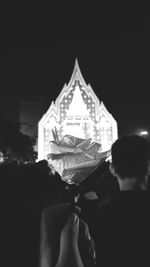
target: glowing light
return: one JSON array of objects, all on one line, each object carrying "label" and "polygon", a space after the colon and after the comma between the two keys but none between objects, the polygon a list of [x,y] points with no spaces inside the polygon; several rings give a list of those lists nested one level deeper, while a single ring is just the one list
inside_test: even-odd
[{"label": "glowing light", "polygon": [[69,110],[67,112],[67,116],[87,116],[87,117],[89,116],[89,112],[86,107],[86,104],[85,104],[81,95],[81,92],[78,85],[77,84],[74,92],[74,94],[73,99],[69,107]]},{"label": "glowing light", "polygon": [[142,136],[144,136],[148,135],[148,131],[144,130],[140,132],[141,137]]},{"label": "glowing light", "polygon": [[4,162],[4,157],[2,152],[0,150],[0,163]]},{"label": "glowing light", "polygon": [[93,141],[97,142],[101,142],[102,147],[101,148],[102,151],[109,150],[112,144],[118,137],[118,132],[117,123],[110,113],[108,111],[102,102],[101,103],[95,94],[90,85],[86,84],[80,70],[77,60],[76,59],[75,65],[72,76],[67,86],[66,84],[54,103],[53,101],[48,109],[39,122],[38,129],[38,160],[47,159],[48,149],[48,144],[50,140],[52,140],[51,130],[55,127],[57,128],[60,140],[64,135],[69,134],[81,138],[92,138]]}]

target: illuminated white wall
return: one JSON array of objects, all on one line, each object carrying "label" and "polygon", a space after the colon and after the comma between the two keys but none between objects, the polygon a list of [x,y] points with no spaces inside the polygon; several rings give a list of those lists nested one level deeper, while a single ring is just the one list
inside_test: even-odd
[{"label": "illuminated white wall", "polygon": [[93,140],[102,144],[101,150],[104,151],[109,149],[114,141],[118,138],[118,134],[117,123],[113,117],[108,111],[103,103],[99,101],[93,90],[90,85],[86,84],[81,73],[77,60],[76,60],[74,69],[70,80],[67,86],[65,83],[64,87],[57,98],[55,102],[56,103],[52,102],[47,112],[43,116],[39,122],[38,127],[38,160],[46,159],[49,152],[49,141],[52,140],[51,130],[56,126],[60,139],[64,134],[69,134],[73,135],[77,137],[86,138],[92,137]]}]

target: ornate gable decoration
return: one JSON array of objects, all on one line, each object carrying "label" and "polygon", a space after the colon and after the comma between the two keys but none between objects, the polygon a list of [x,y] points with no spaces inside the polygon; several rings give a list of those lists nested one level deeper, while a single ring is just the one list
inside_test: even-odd
[{"label": "ornate gable decoration", "polygon": [[101,143],[101,150],[104,151],[110,149],[111,145],[118,137],[117,123],[110,113],[108,111],[102,102],[100,102],[90,85],[85,83],[84,79],[81,73],[77,60],[76,59],[73,72],[70,81],[67,86],[66,83],[62,90],[57,98],[55,102],[56,103],[52,102],[47,112],[43,116],[39,122],[38,127],[38,160],[46,159],[49,152],[49,141],[53,139],[51,131],[54,127],[56,127],[60,138],[67,134],[82,138],[88,138],[92,137],[93,141]]}]

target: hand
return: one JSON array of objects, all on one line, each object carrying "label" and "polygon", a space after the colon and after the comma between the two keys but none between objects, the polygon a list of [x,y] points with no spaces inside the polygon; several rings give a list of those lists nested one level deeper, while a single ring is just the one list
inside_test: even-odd
[{"label": "hand", "polygon": [[73,213],[72,212],[67,221],[67,222],[61,232],[60,241],[60,251],[56,267],[84,267],[83,264],[79,251],[78,246],[79,226],[79,218],[77,214]]},{"label": "hand", "polygon": [[[79,217],[75,215],[80,213],[80,209],[75,206],[74,212],[70,212],[72,208],[70,204],[59,204],[46,209],[42,212],[41,227],[40,257],[40,267],[59,267],[68,266],[83,267],[83,263],[86,266],[93,266],[94,258],[94,249],[92,241],[90,238],[88,227],[84,221],[79,219]],[[88,261],[88,265],[86,264]]]}]

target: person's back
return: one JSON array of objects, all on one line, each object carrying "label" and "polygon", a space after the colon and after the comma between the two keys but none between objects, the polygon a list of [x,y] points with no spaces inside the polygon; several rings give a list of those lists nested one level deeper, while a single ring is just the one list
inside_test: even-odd
[{"label": "person's back", "polygon": [[149,266],[146,264],[150,263],[149,249],[150,245],[150,204],[148,191],[146,189],[146,185],[148,174],[148,166],[149,152],[148,143],[142,138],[138,136],[129,136],[127,137],[123,137],[116,141],[112,147],[112,162],[110,169],[113,175],[117,177],[120,187],[120,192],[115,193],[111,201],[98,210],[96,218],[96,229],[94,238],[96,247],[97,261],[97,266],[136,266],[137,264],[140,266]]},{"label": "person's back", "polygon": [[145,266],[141,264],[149,260],[150,262],[150,257],[148,252],[150,245],[150,220],[149,216],[150,208],[148,197],[146,192],[133,192],[129,191],[127,192],[123,192],[116,194],[112,201],[101,208],[97,217],[97,222],[96,233],[94,237],[96,248],[97,262],[97,266],[110,266],[110,262],[114,266],[134,266],[133,263],[142,263],[139,265]]}]

